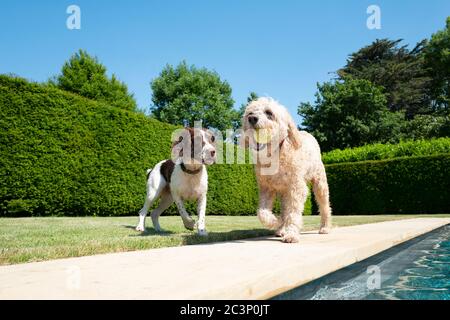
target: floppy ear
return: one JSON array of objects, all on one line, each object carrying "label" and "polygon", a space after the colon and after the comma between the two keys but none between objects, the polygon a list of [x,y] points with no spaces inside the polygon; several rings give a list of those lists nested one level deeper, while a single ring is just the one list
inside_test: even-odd
[{"label": "floppy ear", "polygon": [[291,143],[296,150],[300,148],[301,144],[300,135],[299,131],[296,125],[292,119],[290,117],[288,120],[288,137]]},{"label": "floppy ear", "polygon": [[242,116],[241,123],[240,135],[239,142],[240,147],[244,149],[248,149],[249,147],[249,139],[247,135],[248,125],[246,121],[245,112],[244,113]]},{"label": "floppy ear", "polygon": [[183,137],[184,136],[180,135],[177,140],[174,141],[172,145],[172,159],[177,159],[181,157],[183,157]]}]

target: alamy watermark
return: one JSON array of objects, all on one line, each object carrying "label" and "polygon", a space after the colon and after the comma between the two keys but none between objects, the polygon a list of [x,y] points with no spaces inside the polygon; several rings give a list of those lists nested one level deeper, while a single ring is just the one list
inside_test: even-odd
[{"label": "alamy watermark", "polygon": [[369,276],[366,283],[369,290],[373,290],[380,289],[381,287],[381,270],[379,266],[375,265],[372,265],[367,268],[367,274],[369,274]]},{"label": "alamy watermark", "polygon": [[367,8],[366,13],[370,15],[367,19],[366,24],[367,28],[370,30],[379,29],[377,30],[381,29],[381,10],[379,6],[377,5],[371,5]]},{"label": "alamy watermark", "polygon": [[66,12],[69,16],[66,21],[66,27],[70,30],[80,30],[81,28],[81,10],[79,6],[75,5],[71,5],[67,7]]}]

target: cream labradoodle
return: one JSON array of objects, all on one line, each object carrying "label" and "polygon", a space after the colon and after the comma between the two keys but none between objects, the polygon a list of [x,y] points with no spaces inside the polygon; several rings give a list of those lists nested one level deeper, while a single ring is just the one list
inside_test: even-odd
[{"label": "cream labradoodle", "polygon": [[[286,108],[271,98],[262,97],[252,102],[247,106],[243,117],[244,141],[245,145],[250,147],[256,160],[255,170],[259,188],[259,206],[257,214],[262,224],[275,231],[276,235],[281,236],[284,242],[298,242],[302,225],[302,215],[308,192],[308,182],[312,183],[314,194],[319,207],[321,222],[319,233],[324,234],[329,233],[331,226],[331,210],[329,200],[329,190],[324,166],[321,159],[321,154],[319,145],[315,138],[307,132],[298,130]],[[278,195],[281,201],[281,215],[278,219],[272,212],[274,200]]]}]

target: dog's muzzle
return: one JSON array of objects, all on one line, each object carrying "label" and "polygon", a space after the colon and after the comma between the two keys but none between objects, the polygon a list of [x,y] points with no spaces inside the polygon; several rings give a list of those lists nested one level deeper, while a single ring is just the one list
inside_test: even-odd
[{"label": "dog's muzzle", "polygon": [[211,165],[215,163],[216,161],[216,151],[214,150],[209,150],[211,151],[206,151],[204,156],[202,158],[202,163],[206,165]]}]

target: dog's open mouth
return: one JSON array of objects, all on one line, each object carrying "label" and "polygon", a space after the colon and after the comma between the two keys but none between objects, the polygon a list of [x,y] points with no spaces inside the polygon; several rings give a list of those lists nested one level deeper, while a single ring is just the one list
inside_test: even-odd
[{"label": "dog's open mouth", "polygon": [[268,144],[259,143],[255,143],[254,148],[257,151],[261,151],[265,149],[267,145]]},{"label": "dog's open mouth", "polygon": [[215,164],[216,160],[214,159],[202,159],[202,164],[205,165],[210,165]]},{"label": "dog's open mouth", "polygon": [[273,136],[272,129],[268,128],[255,128],[253,132],[253,148],[257,151],[261,151],[265,149],[267,145],[272,139]]}]

